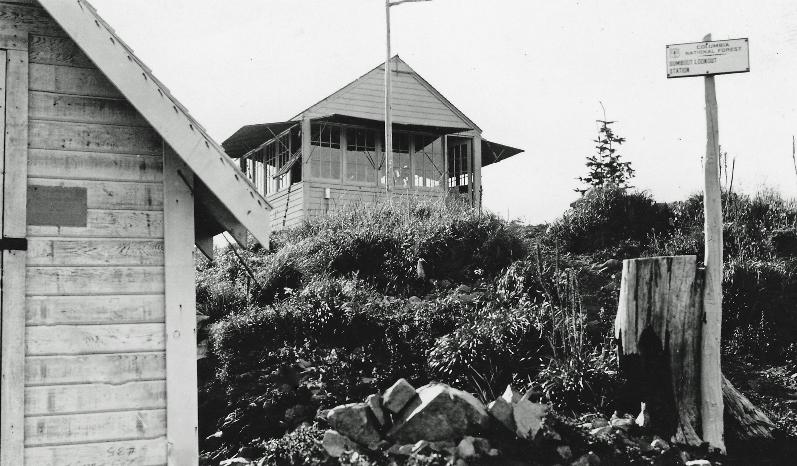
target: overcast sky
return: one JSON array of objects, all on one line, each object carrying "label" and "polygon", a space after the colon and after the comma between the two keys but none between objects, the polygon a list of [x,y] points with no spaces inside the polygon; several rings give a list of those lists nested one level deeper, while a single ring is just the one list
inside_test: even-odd
[{"label": "overcast sky", "polygon": [[[525,149],[525,153],[484,169],[485,207],[535,224],[555,218],[576,198],[577,176],[585,174],[585,156],[592,154],[602,101],[618,134],[628,139],[621,152],[638,172],[634,184],[664,201],[681,199],[702,188],[701,157],[706,153],[703,78],[665,79],[665,44],[698,41],[710,31],[716,39],[750,37],[751,73],[717,77],[721,148],[737,159],[734,188],[752,192],[765,185],[797,196],[797,176],[792,159],[792,135],[797,134],[797,0],[703,1],[435,0],[427,3],[406,4],[392,9],[393,50],[484,130],[485,138]],[[91,0],[100,13],[219,142],[244,124],[286,120],[384,61],[384,1],[378,0]]]}]

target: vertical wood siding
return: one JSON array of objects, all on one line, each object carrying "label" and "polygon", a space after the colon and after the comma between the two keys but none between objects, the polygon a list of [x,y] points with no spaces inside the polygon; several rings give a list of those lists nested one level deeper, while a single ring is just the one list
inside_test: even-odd
[{"label": "vertical wood siding", "polygon": [[69,464],[111,465],[116,464],[162,465],[167,463],[163,215],[163,143],[159,135],[35,2],[0,2],[0,44],[22,44],[30,49],[28,185],[82,187],[87,189],[87,223],[86,227],[27,226],[30,244],[27,261],[25,403],[25,464],[41,466]]}]

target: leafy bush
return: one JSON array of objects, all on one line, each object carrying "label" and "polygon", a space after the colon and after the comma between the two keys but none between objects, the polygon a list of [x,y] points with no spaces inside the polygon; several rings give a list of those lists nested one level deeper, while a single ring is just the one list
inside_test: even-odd
[{"label": "leafy bush", "polygon": [[794,305],[797,300],[797,262],[790,260],[757,261],[753,260],[736,260],[726,265],[724,278],[723,325],[723,338],[726,343],[726,352],[743,356],[753,356],[761,360],[773,362],[781,362],[794,356],[797,348],[797,315],[794,311]]},{"label": "leafy bush", "polygon": [[627,257],[638,256],[648,245],[651,235],[660,235],[669,231],[670,212],[668,205],[656,203],[649,194],[642,192],[629,192],[620,188],[605,187],[592,189],[574,203],[564,215],[550,225],[546,240],[548,246],[557,246],[560,250],[576,254],[593,253],[606,250],[615,256]]}]

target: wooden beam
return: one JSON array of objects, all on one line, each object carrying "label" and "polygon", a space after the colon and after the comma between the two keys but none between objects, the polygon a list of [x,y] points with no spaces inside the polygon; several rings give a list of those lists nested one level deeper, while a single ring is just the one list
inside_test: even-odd
[{"label": "wooden beam", "polygon": [[[2,251],[2,298],[0,302],[2,333],[0,337],[0,346],[2,377],[0,384],[0,465],[23,464],[24,448],[24,376],[26,265],[26,251]],[[1,134],[5,135],[1,182],[3,215],[0,223],[2,236],[12,238],[26,238],[27,155],[28,149],[28,51],[9,50],[0,53],[1,66],[4,70],[5,98],[3,126]]]},{"label": "wooden beam", "polygon": [[270,205],[256,190],[219,145],[215,143],[185,109],[151,73],[87,2],[78,1],[68,2],[61,0],[40,0],[41,4],[107,77],[158,132],[166,142],[204,183],[215,196],[222,201],[231,214],[264,246],[268,245],[270,214]]},{"label": "wooden beam", "polygon": [[[703,440],[724,453],[725,447],[723,438],[724,434],[722,380],[720,354],[722,311],[723,226],[721,204],[721,190],[719,182],[719,143],[717,105],[714,76],[705,76],[705,91],[707,134],[707,146],[704,166],[705,184],[704,199],[705,221],[705,251],[706,281],[704,301],[704,314],[702,340],[701,383],[701,412]],[[711,41],[711,33],[702,40]]]},{"label": "wooden beam", "polygon": [[480,131],[473,139],[473,186],[474,192],[473,197],[474,205],[480,212],[482,207],[482,176],[481,172],[482,166],[482,139]]},{"label": "wooden beam", "polygon": [[196,354],[196,319],[194,251],[194,203],[191,182],[194,178],[190,168],[169,146],[165,145],[164,156],[164,241],[165,267],[166,341],[168,464],[172,466],[198,465],[198,408]]}]

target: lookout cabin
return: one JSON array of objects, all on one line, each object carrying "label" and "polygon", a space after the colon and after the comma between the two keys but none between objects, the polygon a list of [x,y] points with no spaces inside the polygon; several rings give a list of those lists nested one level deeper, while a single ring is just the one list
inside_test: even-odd
[{"label": "lookout cabin", "polygon": [[0,0],[0,146],[0,275],[0,346],[2,377],[0,384],[0,464],[4,466],[109,465],[196,465],[198,461],[194,244],[210,255],[213,236],[226,230],[241,243],[251,236],[266,247],[269,239],[270,206],[238,167],[85,0]]},{"label": "lookout cabin", "polygon": [[482,168],[522,152],[518,149],[488,141],[482,137],[482,130],[399,57],[395,55],[390,62],[392,77],[392,116],[393,124],[392,173],[386,175],[384,148],[384,64],[378,66],[336,92],[284,122],[253,124],[242,127],[221,144],[228,154],[239,161],[241,170],[250,177],[258,191],[272,206],[272,228],[276,230],[297,225],[304,220],[350,203],[371,202],[385,196],[387,180],[393,195],[412,195],[433,198],[455,196],[475,207],[482,207]]}]

